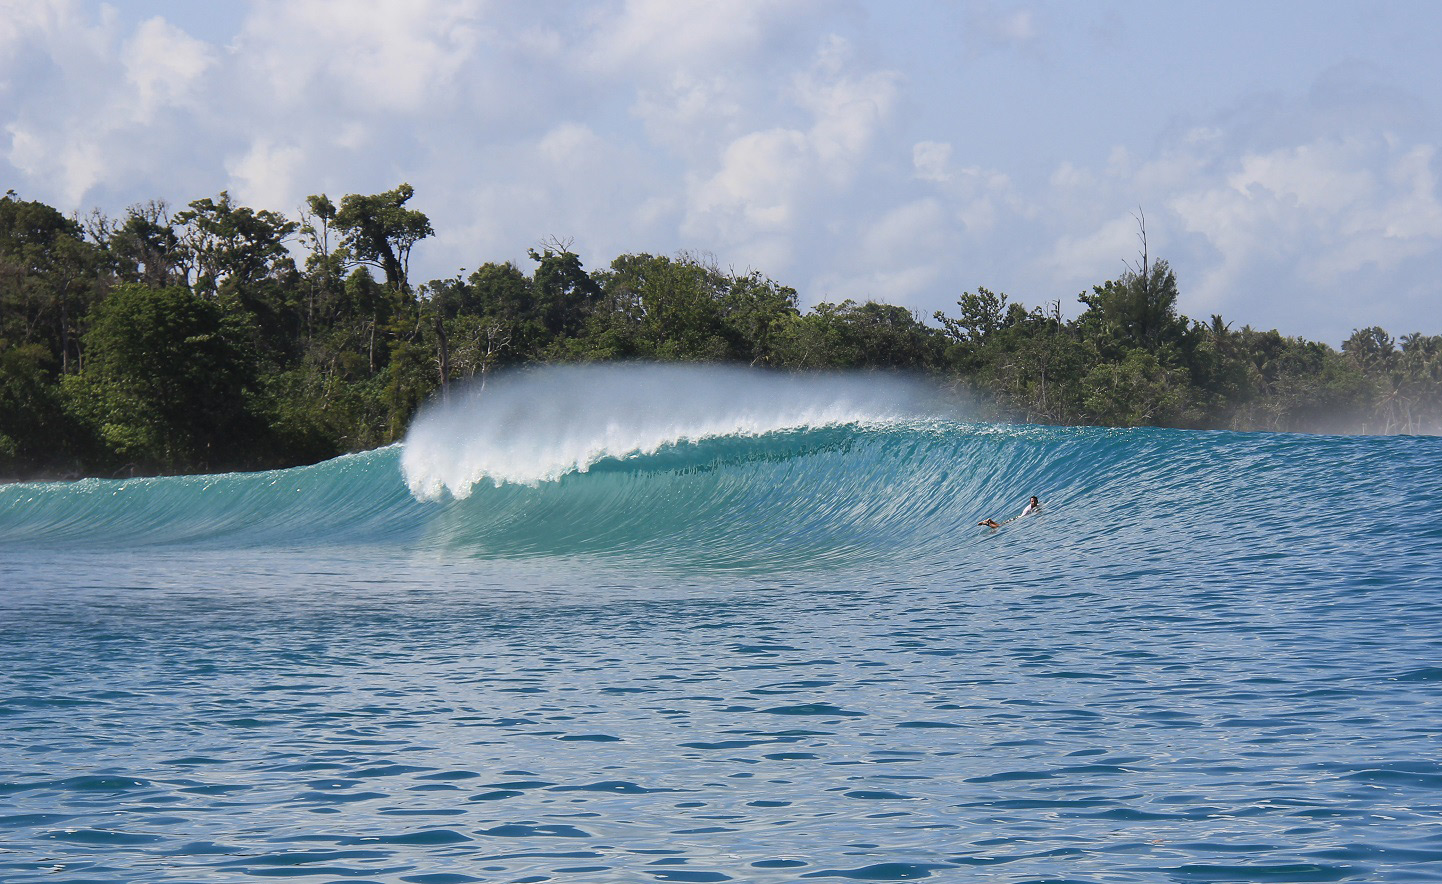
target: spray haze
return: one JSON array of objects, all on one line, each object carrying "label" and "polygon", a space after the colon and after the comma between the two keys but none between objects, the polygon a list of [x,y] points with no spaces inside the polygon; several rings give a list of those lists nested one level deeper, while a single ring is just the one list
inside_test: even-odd
[{"label": "spray haze", "polygon": [[410,491],[420,499],[437,499],[447,492],[457,498],[467,498],[478,483],[534,485],[589,470],[600,462],[652,455],[666,447],[723,437],[754,437],[783,431],[894,423],[926,416],[934,409],[933,389],[918,381],[896,376],[827,374],[789,375],[736,367],[684,365],[613,364],[551,367],[509,373],[452,390],[448,398],[434,401],[419,413],[405,439],[402,466]]}]

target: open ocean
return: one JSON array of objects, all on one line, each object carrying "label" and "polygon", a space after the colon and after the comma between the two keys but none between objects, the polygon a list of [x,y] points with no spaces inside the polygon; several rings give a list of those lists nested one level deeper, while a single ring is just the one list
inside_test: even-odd
[{"label": "open ocean", "polygon": [[[280,472],[0,486],[0,882],[314,881],[319,882],[695,882],[892,881],[1083,882],[1442,881],[1442,439],[984,425],[899,379],[775,377],[736,370],[628,367],[559,369],[502,376],[422,412],[403,445]],[[975,521],[1015,516],[1033,493],[1045,509],[991,532]]]}]

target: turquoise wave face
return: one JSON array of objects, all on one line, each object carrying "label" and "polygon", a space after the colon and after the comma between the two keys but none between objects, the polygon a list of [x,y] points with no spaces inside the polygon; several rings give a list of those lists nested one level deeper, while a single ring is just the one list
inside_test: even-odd
[{"label": "turquoise wave face", "polygon": [[238,547],[265,545],[303,546],[341,542],[401,542],[414,529],[421,509],[398,478],[397,452],[392,448],[343,457],[313,466],[267,472],[113,480],[88,479],[76,482],[21,484],[0,488],[0,542],[87,547],[173,546]]},{"label": "turquoise wave face", "polygon": [[[206,548],[367,546],[478,558],[581,556],[620,564],[737,570],[861,566],[901,562],[931,568],[963,567],[1001,542],[1041,567],[1097,553],[1160,551],[1171,557],[1248,556],[1286,544],[1360,542],[1386,546],[1425,528],[1407,500],[1436,499],[1442,487],[1437,468],[1438,439],[1322,437],[983,425],[934,418],[770,430],[663,442],[645,451],[604,452],[579,468],[532,482],[475,480],[460,498],[448,493],[420,500],[408,486],[398,446],[296,469],[265,473],[20,485],[0,489],[0,542],[82,547],[193,546]],[[1016,517],[1032,493],[1042,497],[1044,512],[993,531],[976,527],[978,519]]]}]

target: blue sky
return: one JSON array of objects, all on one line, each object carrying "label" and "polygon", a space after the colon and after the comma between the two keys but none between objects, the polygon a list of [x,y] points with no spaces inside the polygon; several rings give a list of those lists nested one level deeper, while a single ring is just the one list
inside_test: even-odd
[{"label": "blue sky", "polygon": [[1183,312],[1339,343],[1356,328],[1378,323],[1394,333],[1442,331],[1441,61],[1442,5],[1428,2],[950,2],[609,0],[591,3],[460,0],[261,0],[229,3],[0,0],[0,186],[81,214],[161,197],[174,206],[227,189],[246,204],[295,214],[308,193],[378,192],[408,180],[439,233],[413,255],[413,276],[432,279],[498,259],[529,267],[525,250],[552,236],[570,240],[593,268],[627,251],[709,253],[724,267],[757,269],[800,290],[804,301],[877,298],[930,314],[978,285],[1074,313],[1077,293],[1121,273],[1137,252],[1135,216],[1145,212],[1152,256],[1168,258],[1179,276]]}]

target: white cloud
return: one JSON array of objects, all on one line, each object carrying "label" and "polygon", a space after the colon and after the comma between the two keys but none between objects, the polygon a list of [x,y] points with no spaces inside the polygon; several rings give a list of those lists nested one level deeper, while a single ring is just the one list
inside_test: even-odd
[{"label": "white cloud", "polygon": [[133,122],[144,124],[152,121],[157,110],[166,106],[184,103],[192,99],[200,79],[215,63],[215,54],[209,45],[190,36],[158,17],[147,20],[127,43],[121,54],[127,80],[134,91]]},{"label": "white cloud", "polygon": [[1437,148],[1432,145],[1419,145],[1399,155],[1387,171],[1387,179],[1395,189],[1394,199],[1385,217],[1377,220],[1376,224],[1388,238],[1403,240],[1437,241],[1442,238],[1442,205],[1439,201],[1437,175],[1435,171]]},{"label": "white cloud", "polygon": [[408,116],[432,108],[451,91],[456,76],[478,44],[480,4],[472,0],[256,0],[237,40],[236,60],[254,71],[249,88],[261,87],[267,100],[307,108],[321,103]]},{"label": "white cloud", "polygon": [[946,245],[949,218],[946,210],[939,199],[928,197],[895,208],[885,214],[866,231],[863,241],[864,253],[867,259],[877,262],[905,260],[905,256],[919,252],[923,254],[933,254]]},{"label": "white cloud", "polygon": [[602,11],[594,16],[595,34],[584,59],[588,68],[603,74],[629,73],[713,72],[730,67],[738,58],[751,59],[764,47],[783,41],[794,22],[807,18],[811,3],[774,0],[729,0],[723,4],[706,0],[626,0],[617,12]]},{"label": "white cloud", "polygon": [[795,203],[809,186],[815,159],[807,134],[794,129],[773,129],[741,136],[726,147],[717,172],[693,188],[687,225],[700,235],[715,233],[729,240],[743,240],[754,234],[784,232],[795,222]]},{"label": "white cloud", "polygon": [[839,260],[841,272],[828,273],[819,284],[833,299],[877,300],[902,305],[913,305],[918,297],[931,290],[946,272],[949,259],[955,248],[955,233],[952,214],[939,198],[925,197],[889,210],[862,230],[857,254]]},{"label": "white cloud", "polygon": [[1028,42],[1037,36],[1036,24],[1032,12],[1028,10],[1016,10],[996,18],[992,24],[991,30],[998,39],[1007,43],[1020,44]]},{"label": "white cloud", "polygon": [[[936,193],[944,196],[952,217],[968,234],[977,235],[994,230],[1004,214],[1023,218],[1029,212],[1015,194],[1010,178],[1004,173],[975,166],[954,167],[952,163],[953,145],[944,142],[924,141],[912,146],[912,164],[915,178],[933,185]],[[1053,186],[1058,186],[1054,176]]]},{"label": "white cloud", "polygon": [[1400,269],[1407,260],[1430,254],[1442,254],[1442,208],[1432,167],[1436,149],[1429,145],[1405,145],[1384,137],[1319,140],[1266,153],[1243,155],[1224,179],[1207,182],[1175,196],[1170,206],[1185,229],[1202,237],[1221,259],[1204,270],[1196,292],[1197,300],[1212,309],[1235,305],[1247,296],[1246,280],[1263,274],[1291,276],[1313,287],[1318,298],[1352,297],[1337,284],[1363,273],[1386,275]]},{"label": "white cloud", "polygon": [[559,166],[572,166],[585,161],[598,152],[602,144],[601,140],[591,128],[579,123],[570,122],[558,125],[544,136],[538,145],[541,155],[550,162]]},{"label": "white cloud", "polygon": [[0,64],[25,61],[28,54],[38,53],[51,59],[59,67],[71,67],[76,60],[103,54],[113,37],[115,16],[113,10],[104,7],[95,16],[78,0],[5,0],[0,5]]},{"label": "white cloud", "polygon": [[796,77],[794,87],[799,105],[810,112],[815,120],[807,137],[822,169],[835,184],[842,185],[849,181],[857,164],[863,160],[872,141],[888,117],[899,92],[901,75],[893,71],[859,71],[847,40],[833,34],[825,39],[812,69]]},{"label": "white cloud", "polygon": [[716,146],[764,129],[794,127],[797,96],[784,86],[794,80],[797,62],[809,59],[827,8],[813,1],[739,0],[723,3],[688,0],[633,0],[613,15],[597,14],[594,35],[586,41],[581,70],[588,76],[601,78],[635,94],[630,109],[652,142],[680,155],[688,165],[701,166],[716,159]]},{"label": "white cloud", "polygon": [[799,114],[792,117],[794,125],[749,132],[732,140],[722,151],[716,172],[692,178],[683,232],[723,248],[736,248],[746,260],[775,259],[780,273],[788,269],[794,252],[787,240],[797,235],[807,209],[845,192],[869,154],[873,140],[891,110],[898,88],[898,76],[887,71],[866,71],[856,65],[844,40],[830,34],[823,42],[810,69],[795,75],[791,93]]},{"label": "white cloud", "polygon": [[1128,214],[1110,219],[1096,229],[1077,234],[1065,233],[1058,239],[1046,261],[1056,276],[1074,280],[1099,282],[1118,276],[1125,267],[1124,263],[1137,253],[1138,219]]},{"label": "white cloud", "polygon": [[253,143],[244,154],[227,162],[226,169],[233,183],[233,194],[239,202],[260,208],[272,208],[291,213],[291,206],[300,204],[300,191],[306,186],[297,180],[297,174],[304,164],[305,152],[296,145],[279,145],[263,138]]},{"label": "white cloud", "polygon": [[59,191],[66,203],[76,206],[102,178],[108,166],[108,159],[95,142],[76,139],[57,144],[44,133],[17,125],[6,127],[11,139],[11,148],[8,156],[10,163],[28,177],[49,182]]},{"label": "white cloud", "polygon": [[1244,197],[1265,195],[1284,200],[1300,209],[1310,212],[1333,213],[1366,199],[1376,190],[1376,184],[1370,169],[1356,166],[1351,155],[1354,151],[1344,144],[1323,142],[1303,145],[1262,155],[1250,154],[1242,157],[1240,169],[1228,177],[1227,185]]},{"label": "white cloud", "polygon": [[951,143],[930,141],[922,141],[913,146],[913,160],[914,176],[921,180],[942,183],[949,181],[951,177],[949,167],[953,149]]},{"label": "white cloud", "polygon": [[744,109],[749,102],[734,80],[723,76],[698,77],[678,71],[664,82],[640,89],[631,112],[643,122],[648,136],[655,142],[691,155],[700,155],[713,145],[718,135],[733,135],[737,123],[744,115]]},{"label": "white cloud", "polygon": [[4,71],[7,99],[5,131],[10,138],[5,158],[26,184],[73,206],[110,175],[126,143],[120,137],[139,104],[134,85],[128,81],[116,49],[121,35],[113,11],[106,8],[93,15],[78,2],[48,0],[31,4],[11,3],[0,17],[7,20],[0,33],[10,64]]}]

